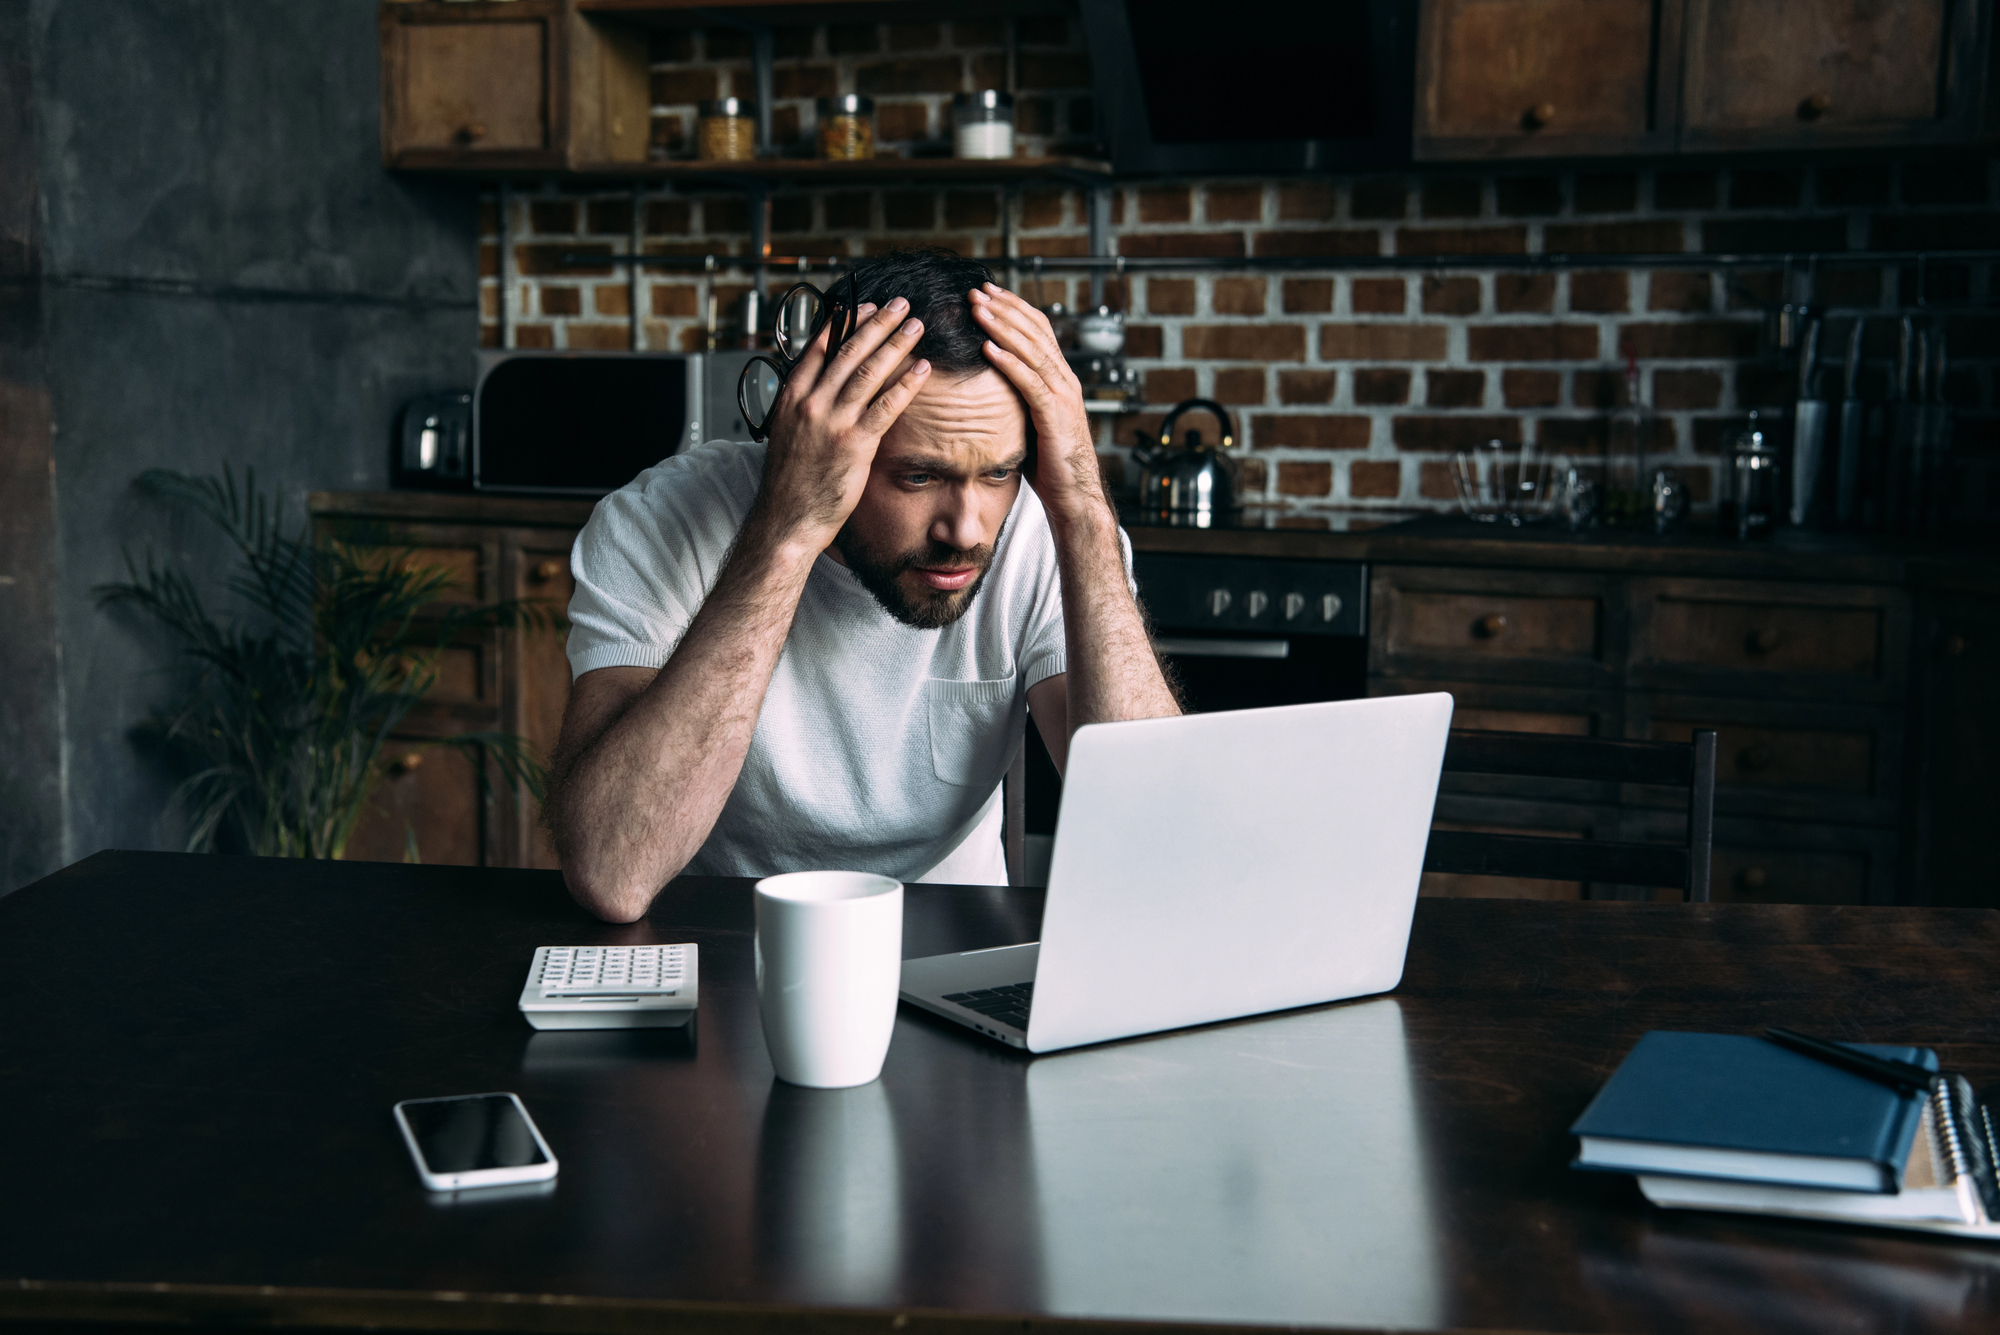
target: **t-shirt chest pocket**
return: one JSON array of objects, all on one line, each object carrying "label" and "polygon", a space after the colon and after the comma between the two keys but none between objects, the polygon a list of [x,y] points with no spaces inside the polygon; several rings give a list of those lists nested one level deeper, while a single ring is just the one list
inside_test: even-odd
[{"label": "t-shirt chest pocket", "polygon": [[924,695],[934,772],[940,780],[963,787],[998,783],[1006,759],[1009,717],[1015,700],[1018,673],[1002,679],[966,681],[930,679],[925,682]]}]

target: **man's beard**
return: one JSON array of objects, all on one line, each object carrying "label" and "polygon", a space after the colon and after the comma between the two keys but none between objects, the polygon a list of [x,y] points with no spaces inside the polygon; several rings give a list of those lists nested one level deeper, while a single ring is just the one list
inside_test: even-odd
[{"label": "man's beard", "polygon": [[[980,590],[994,558],[993,544],[963,551],[936,540],[914,550],[888,557],[872,550],[855,529],[851,519],[837,534],[834,544],[848,567],[888,614],[907,625],[924,630],[946,627],[962,617]],[[918,566],[963,568],[969,565],[977,567],[979,574],[963,589],[947,591],[926,588],[913,592],[898,578]]]}]

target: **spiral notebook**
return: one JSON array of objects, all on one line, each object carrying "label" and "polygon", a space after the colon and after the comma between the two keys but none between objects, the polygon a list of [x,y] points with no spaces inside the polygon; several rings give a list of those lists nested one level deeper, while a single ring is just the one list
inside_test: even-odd
[{"label": "spiral notebook", "polygon": [[1640,1174],[1637,1182],[1648,1201],[1665,1208],[1712,1210],[1848,1223],[2000,1241],[2000,1221],[1991,1169],[2000,1140],[1993,1113],[1979,1102],[1962,1079],[1947,1076],[1935,1083],[1912,1140],[1897,1191],[1887,1194],[1808,1188],[1729,1179]]}]

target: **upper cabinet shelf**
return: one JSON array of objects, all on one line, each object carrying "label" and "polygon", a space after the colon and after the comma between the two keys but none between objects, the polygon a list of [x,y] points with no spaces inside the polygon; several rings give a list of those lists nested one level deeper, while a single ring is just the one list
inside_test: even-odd
[{"label": "upper cabinet shelf", "polygon": [[[1420,0],[1412,157],[1448,161],[1936,145],[1970,141],[1994,130],[1988,95],[1994,0]],[[927,158],[840,162],[769,158],[745,163],[650,159],[648,26],[814,23],[1032,12],[1063,7],[1062,0],[795,0],[779,4],[714,0],[384,0],[381,6],[383,152],[393,168],[484,175],[539,175],[603,181],[870,183],[905,180],[996,182],[1051,179],[1087,184],[1109,179],[1107,163],[1071,157],[985,161]]]},{"label": "upper cabinet shelf", "polygon": [[822,186],[913,181],[981,183],[1058,179],[1083,184],[1109,181],[1111,165],[1092,159],[1051,156],[985,160],[978,159],[881,157],[856,161],[773,158],[734,162],[674,160],[652,160],[641,163],[578,163],[570,173],[576,177],[633,181],[673,181],[720,183],[760,180]]},{"label": "upper cabinet shelf", "polygon": [[926,20],[1065,12],[1074,7],[1059,0],[891,0],[641,0],[575,0],[583,12],[615,16],[655,27],[711,26],[734,19],[771,25]]},{"label": "upper cabinet shelf", "polygon": [[1978,54],[1990,46],[1988,0],[1425,0],[1421,15],[1414,156],[1433,160],[1915,145],[1964,141],[1980,129],[1984,79]]},{"label": "upper cabinet shelf", "polygon": [[[907,180],[998,182],[1051,178],[1079,182],[1106,179],[1109,164],[1070,156],[1002,159],[888,158],[846,162],[775,158],[733,163],[649,158],[648,38],[637,22],[844,21],[855,15],[914,14],[918,0],[757,5],[707,0],[700,7],[652,0],[384,0],[378,11],[383,59],[383,159],[395,169],[483,175],[560,175],[585,181],[873,183]],[[1034,9],[1034,5],[1009,4],[1008,13]],[[951,13],[974,12],[978,6],[952,6]],[[932,2],[922,12],[934,16],[940,7]]]}]

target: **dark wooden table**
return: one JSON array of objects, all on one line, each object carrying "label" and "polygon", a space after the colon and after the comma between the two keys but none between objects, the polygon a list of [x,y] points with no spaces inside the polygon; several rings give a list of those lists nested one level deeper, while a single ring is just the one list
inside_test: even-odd
[{"label": "dark wooden table", "polygon": [[[609,928],[575,910],[554,874],[105,852],[0,901],[0,1318],[52,1330],[94,1325],[725,1332],[811,1319],[817,1331],[970,1331],[1101,1322],[1540,1331],[1962,1331],[2000,1322],[2000,1248],[1814,1225],[1652,1211],[1627,1179],[1570,1172],[1567,1125],[1640,1032],[1658,1027],[1742,1030],[1773,1022],[1852,1039],[1928,1043],[1980,1082],[2000,1077],[2000,914],[1979,910],[1429,901],[1420,904],[1406,982],[1391,996],[1029,1060],[906,1008],[878,1084],[822,1093],[775,1085],[757,1026],[747,882],[677,881],[641,924]],[[699,942],[703,977],[698,1039],[529,1031],[513,1004],[538,943]],[[496,1200],[435,1198],[418,1186],[387,1112],[400,1098],[498,1089],[520,1092],[563,1161],[554,1191]],[[1033,938],[1039,892],[912,887],[906,954]]]}]

